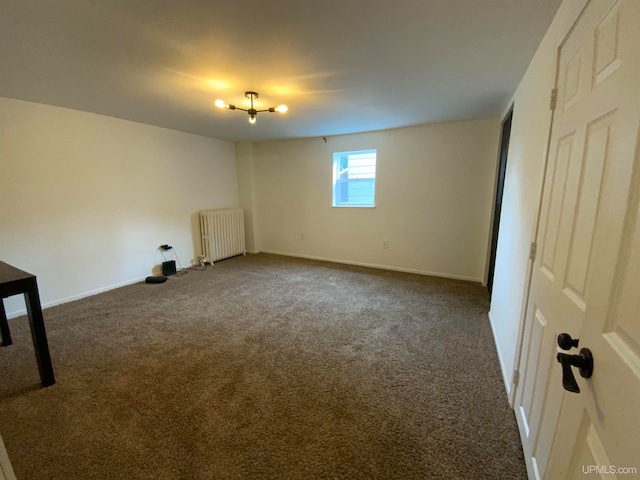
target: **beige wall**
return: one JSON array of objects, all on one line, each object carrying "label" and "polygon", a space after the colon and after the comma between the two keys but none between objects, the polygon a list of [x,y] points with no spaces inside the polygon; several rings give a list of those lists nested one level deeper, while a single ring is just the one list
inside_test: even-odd
[{"label": "beige wall", "polygon": [[584,4],[584,0],[568,0],[563,3],[538,49],[513,97],[514,111],[506,174],[490,316],[507,391],[511,395],[512,389],[513,371],[516,365],[519,348],[519,334],[522,328],[522,317],[526,299],[530,267],[529,255],[531,242],[535,241],[535,236],[551,118],[550,103],[550,93],[554,86],[557,49],[569,27],[575,20]]},{"label": "beige wall", "polygon": [[[367,265],[481,281],[484,277],[499,135],[497,118],[474,121],[430,125],[327,138],[326,144],[321,138],[259,143],[253,145],[251,165],[256,250]],[[332,208],[332,154],[336,152],[377,148],[376,208]],[[389,249],[382,249],[382,239],[388,239]],[[240,182],[246,185],[250,183],[241,174]]]},{"label": "beige wall", "polygon": [[[196,214],[199,209],[238,205],[237,180],[234,147],[231,143],[108,117],[39,104],[0,98],[0,259],[37,275],[42,302],[46,306],[145,278],[162,259],[156,248],[165,242],[174,246],[181,262],[186,267],[199,252],[199,225]],[[15,297],[6,302],[8,313],[13,315],[25,305]]]},{"label": "beige wall", "polygon": [[247,252],[256,253],[255,236],[255,222],[254,213],[256,209],[253,192],[254,190],[254,183],[252,166],[253,150],[253,143],[249,142],[238,142],[235,147],[238,181],[239,205],[244,209],[245,229],[245,239]]}]

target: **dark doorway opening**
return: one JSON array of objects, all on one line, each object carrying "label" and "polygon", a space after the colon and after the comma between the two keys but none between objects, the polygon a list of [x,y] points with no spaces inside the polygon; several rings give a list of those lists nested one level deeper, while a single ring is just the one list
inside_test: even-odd
[{"label": "dark doorway opening", "polygon": [[501,126],[500,146],[498,176],[496,186],[496,190],[492,231],[490,256],[487,283],[487,288],[490,295],[492,291],[494,277],[498,238],[502,205],[504,185],[511,128],[513,112],[513,104],[503,120]]}]

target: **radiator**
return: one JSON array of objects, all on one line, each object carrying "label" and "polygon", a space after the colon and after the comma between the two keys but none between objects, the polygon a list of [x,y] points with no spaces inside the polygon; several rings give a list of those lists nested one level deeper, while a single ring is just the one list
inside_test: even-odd
[{"label": "radiator", "polygon": [[244,223],[244,213],[242,208],[230,208],[228,209],[220,209],[204,210],[200,211],[200,217],[202,241],[202,254],[208,261],[212,263],[219,260],[242,254],[246,255]]}]

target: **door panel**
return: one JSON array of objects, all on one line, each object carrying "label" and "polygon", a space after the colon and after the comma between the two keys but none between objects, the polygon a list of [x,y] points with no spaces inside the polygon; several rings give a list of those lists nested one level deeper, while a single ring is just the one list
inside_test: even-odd
[{"label": "door panel", "polygon": [[616,478],[616,475],[609,475],[608,470],[611,464],[600,438],[592,423],[590,423],[588,415],[583,410],[579,433],[566,479],[596,479],[601,480],[603,477],[612,480]]},{"label": "door panel", "polygon": [[577,212],[571,234],[568,265],[564,286],[573,297],[575,301],[584,307],[586,303],[585,298],[587,275],[592,244],[603,172],[605,163],[610,160],[610,144],[611,132],[615,119],[615,111],[587,125],[586,146],[580,171],[577,207]]},{"label": "door panel", "polygon": [[[640,175],[636,153],[640,112],[640,58],[636,47],[640,42],[640,2],[633,0],[591,0],[560,48],[557,80],[558,100],[553,122],[537,240],[540,252],[533,266],[520,366],[521,380],[516,395],[515,406],[530,478],[609,478],[599,470],[589,471],[590,465],[629,466],[640,457],[640,418],[636,404],[640,396],[640,245],[639,221]],[[562,387],[562,369],[556,358],[556,337],[561,331],[580,338],[580,347],[590,347],[594,357],[594,374],[588,381],[573,370],[581,390],[579,394],[564,391]]]},{"label": "door panel", "polygon": [[552,282],[554,281],[556,268],[555,262],[556,258],[556,251],[558,243],[561,223],[562,207],[565,197],[566,184],[571,155],[572,154],[575,138],[575,132],[571,132],[566,136],[558,141],[556,160],[553,170],[553,174],[551,178],[551,190],[549,194],[546,217],[543,229],[545,233],[543,239],[540,266],[541,272]]}]

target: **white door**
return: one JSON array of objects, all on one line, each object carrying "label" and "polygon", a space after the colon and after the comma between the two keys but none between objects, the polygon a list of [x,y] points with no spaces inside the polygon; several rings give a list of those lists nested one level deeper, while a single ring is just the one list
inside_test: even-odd
[{"label": "white door", "polygon": [[[638,472],[625,478],[640,478],[640,292],[640,228],[638,214],[640,191],[640,163],[638,149],[640,106],[640,0],[591,0],[559,49],[556,102],[537,241],[538,252],[533,266],[520,366],[520,380],[514,405],[530,477],[551,480],[566,478],[615,478],[603,474]],[[562,368],[555,357],[559,351],[555,338],[564,331],[579,340],[579,347],[563,353],[575,355],[585,346],[592,351],[595,371],[590,379],[581,378],[577,368],[572,369],[581,392],[572,394],[562,388]],[[611,467],[631,469],[613,471]]]},{"label": "white door", "polygon": [[16,480],[16,478],[10,462],[3,442],[0,436],[0,480]]}]

